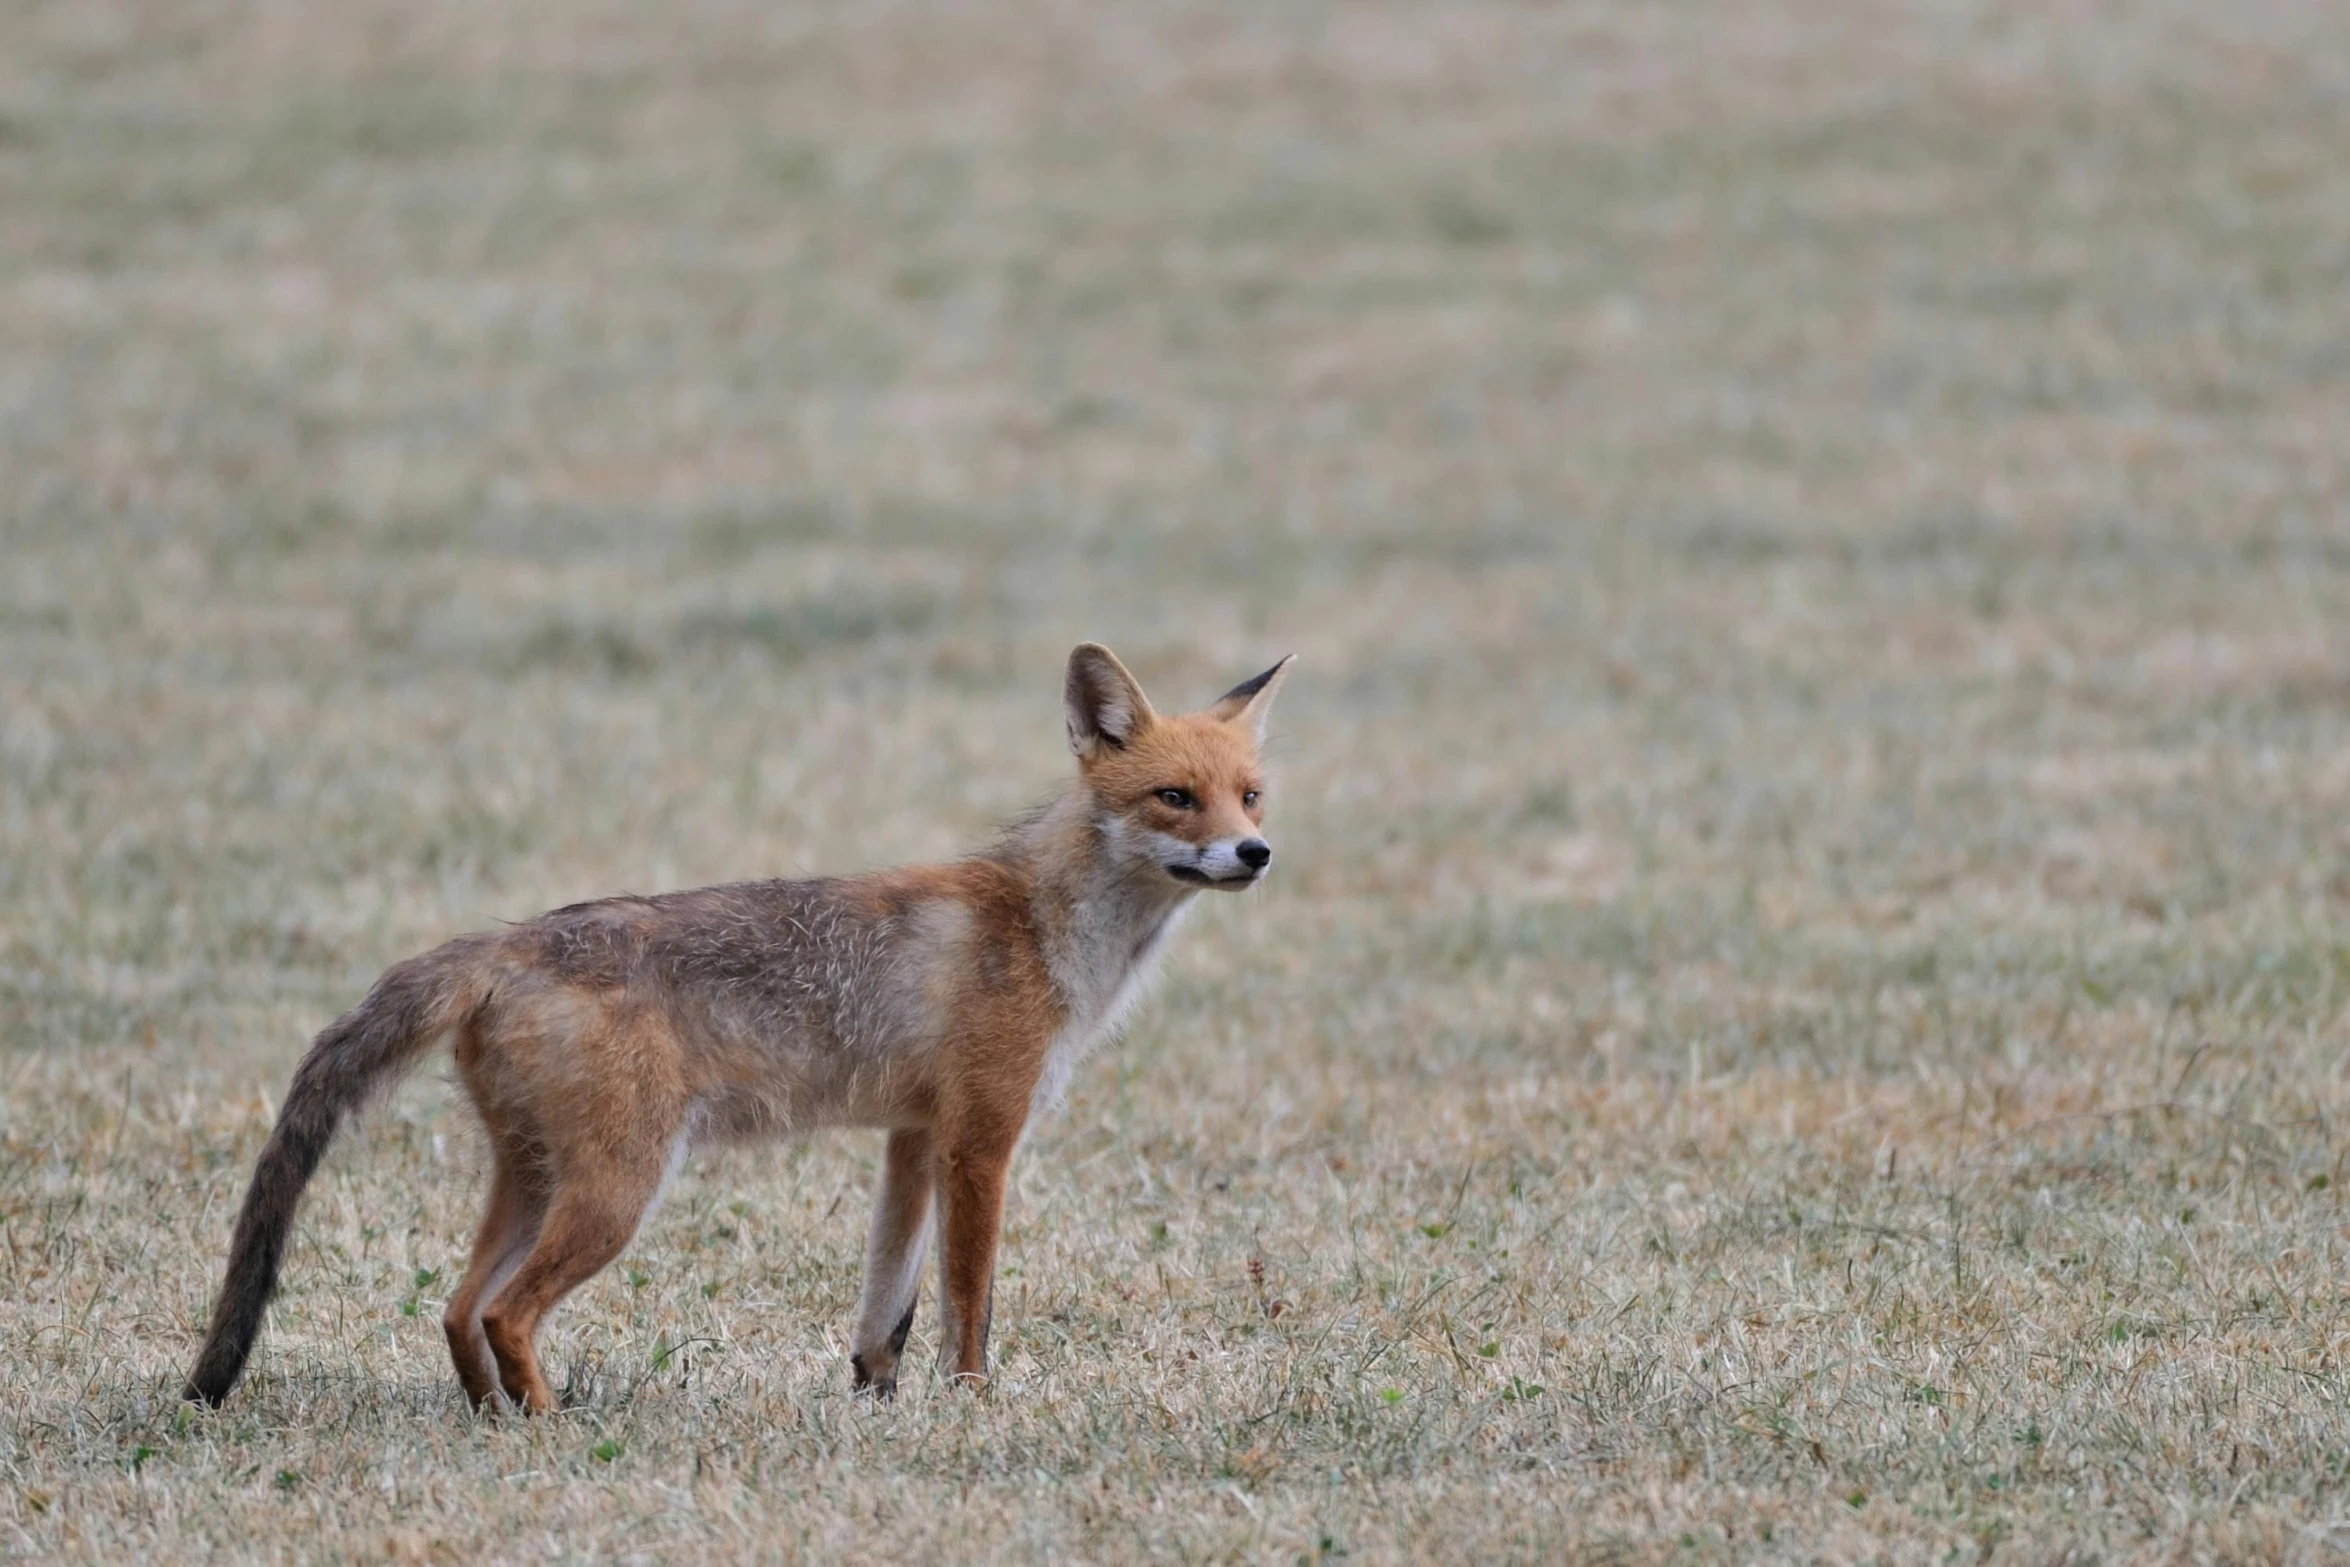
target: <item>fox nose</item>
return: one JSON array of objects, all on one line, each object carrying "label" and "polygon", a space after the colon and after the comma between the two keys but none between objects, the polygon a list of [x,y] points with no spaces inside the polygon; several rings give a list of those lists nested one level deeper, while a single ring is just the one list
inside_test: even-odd
[{"label": "fox nose", "polygon": [[1240,842],[1234,849],[1236,857],[1252,871],[1261,871],[1272,859],[1272,847],[1262,839],[1252,838]]}]

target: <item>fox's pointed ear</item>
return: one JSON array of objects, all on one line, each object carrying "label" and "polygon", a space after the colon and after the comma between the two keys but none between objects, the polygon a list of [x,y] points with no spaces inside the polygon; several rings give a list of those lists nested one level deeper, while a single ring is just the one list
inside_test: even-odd
[{"label": "fox's pointed ear", "polygon": [[1285,657],[1268,670],[1232,688],[1209,709],[1209,715],[1223,722],[1248,727],[1258,743],[1262,742],[1270,707],[1296,656],[1292,654]]},{"label": "fox's pointed ear", "polygon": [[1139,684],[1108,648],[1088,642],[1077,647],[1070,656],[1065,687],[1065,715],[1070,748],[1081,759],[1093,758],[1106,750],[1121,749],[1156,718]]}]

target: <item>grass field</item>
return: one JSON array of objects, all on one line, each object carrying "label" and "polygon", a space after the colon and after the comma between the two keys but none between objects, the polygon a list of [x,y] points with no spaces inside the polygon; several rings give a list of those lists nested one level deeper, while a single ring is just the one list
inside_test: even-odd
[{"label": "grass field", "polygon": [[[36,1558],[960,1560],[2325,1561],[2350,1547],[2350,9],[2313,3],[1067,4],[35,3],[0,11],[0,1553]],[[329,1160],[248,1384],[215,1416],[175,1409],[244,1179],[299,1050],[389,962],[456,932],[592,895],[951,855],[1061,778],[1060,662],[1083,637],[1111,642],[1164,702],[1199,702],[1287,650],[1269,889],[1196,918],[1153,1005],[1022,1153],[997,1302],[998,1377],[977,1396],[916,1382],[884,1409],[849,1398],[845,1339],[878,1140],[851,1136],[697,1162],[624,1260],[556,1316],[548,1358],[576,1407],[539,1422],[467,1414],[437,1327],[484,1189],[481,1154],[441,1069],[422,1074]]]}]

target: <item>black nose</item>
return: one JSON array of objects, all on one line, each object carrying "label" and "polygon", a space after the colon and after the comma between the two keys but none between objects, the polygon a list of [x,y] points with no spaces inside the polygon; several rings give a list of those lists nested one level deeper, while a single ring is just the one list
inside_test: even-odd
[{"label": "black nose", "polygon": [[1265,840],[1252,838],[1241,842],[1235,847],[1235,854],[1240,861],[1252,870],[1262,870],[1272,859],[1272,849]]}]

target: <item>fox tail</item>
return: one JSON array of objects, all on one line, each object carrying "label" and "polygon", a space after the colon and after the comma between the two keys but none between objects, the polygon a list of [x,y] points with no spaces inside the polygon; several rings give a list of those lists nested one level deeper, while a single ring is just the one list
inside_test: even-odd
[{"label": "fox tail", "polygon": [[218,1407],[237,1382],[264,1321],[302,1194],[343,1121],[376,1093],[387,1089],[433,1045],[477,1009],[488,991],[478,938],[462,938],[388,969],[362,1002],[320,1032],[297,1069],[241,1207],[231,1243],[227,1268],[200,1355],[183,1391],[184,1400]]}]

